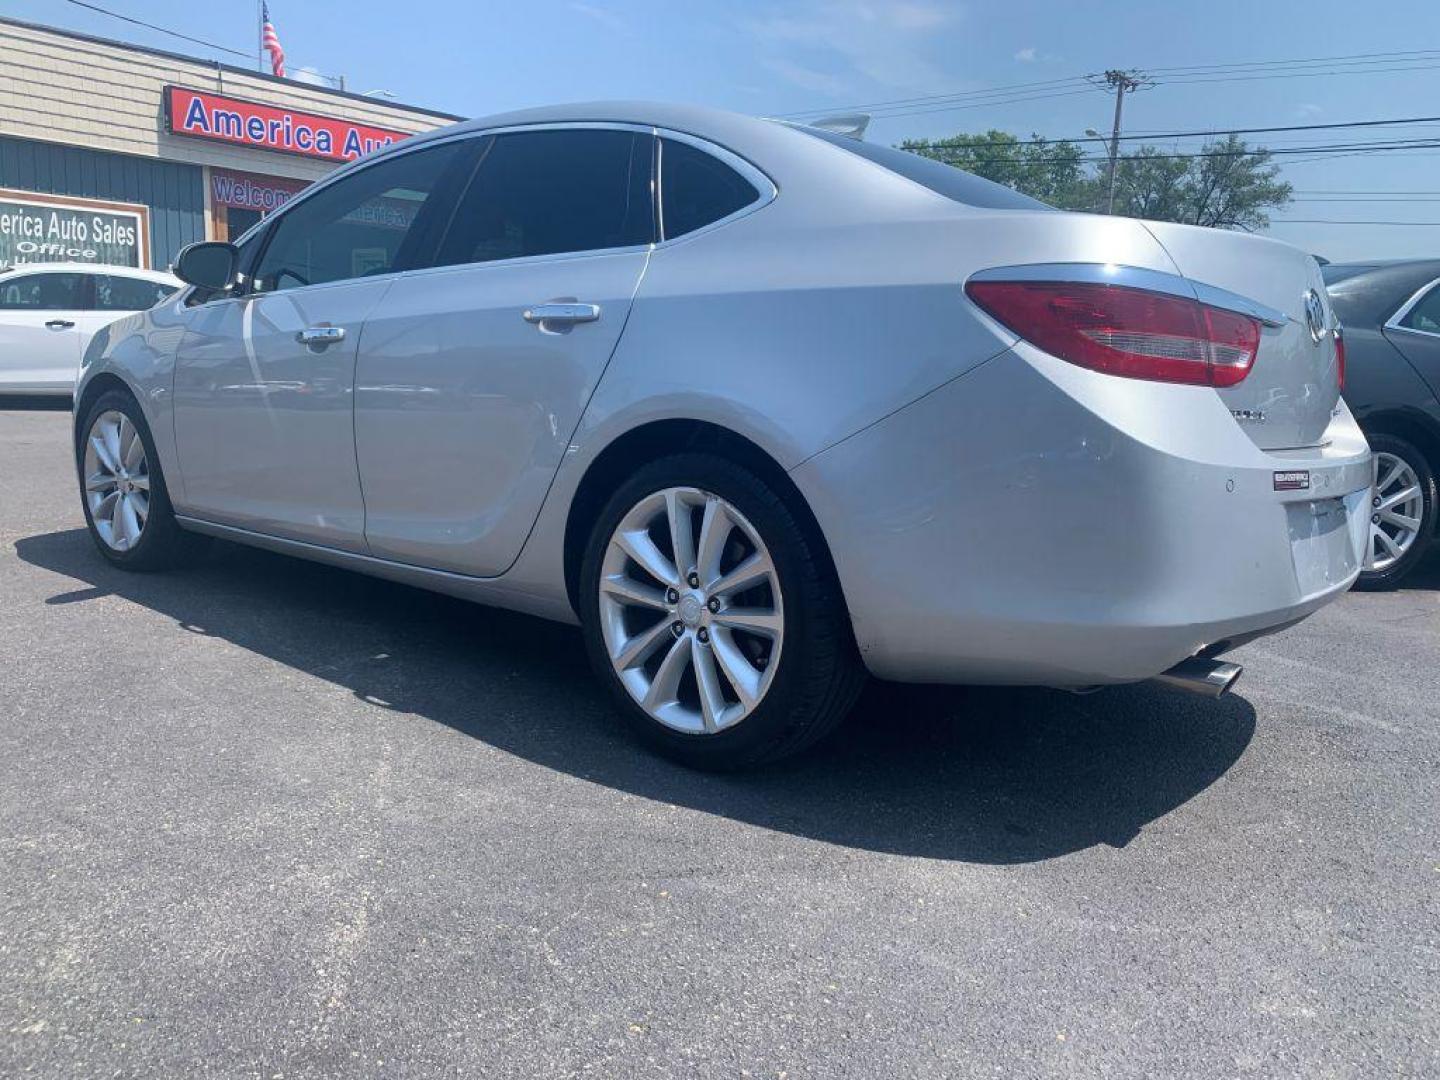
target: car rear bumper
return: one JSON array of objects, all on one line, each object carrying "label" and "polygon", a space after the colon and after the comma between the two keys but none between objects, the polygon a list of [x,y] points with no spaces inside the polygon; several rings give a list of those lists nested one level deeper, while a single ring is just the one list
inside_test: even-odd
[{"label": "car rear bumper", "polygon": [[[1368,503],[1372,475],[1369,448],[1342,403],[1322,448],[1272,453],[1257,449],[1213,390],[1128,380],[1081,371],[1023,344],[799,465],[791,474],[814,510],[830,544],[866,664],[878,676],[907,681],[1009,683],[1081,686],[1148,679],[1198,651],[1284,628],[1346,591],[1358,573],[1368,533]],[[1277,473],[1305,473],[1308,488],[1277,491]]]}]

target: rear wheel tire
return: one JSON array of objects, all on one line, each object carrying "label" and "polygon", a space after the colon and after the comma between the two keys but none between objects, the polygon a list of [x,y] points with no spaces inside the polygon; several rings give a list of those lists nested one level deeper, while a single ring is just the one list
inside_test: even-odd
[{"label": "rear wheel tire", "polygon": [[848,712],[865,680],[841,594],[823,549],[780,494],[753,472],[727,459],[704,453],[683,453],[647,464],[619,488],[600,514],[590,536],[580,574],[580,606],[586,646],[594,668],[634,731],[659,752],[695,768],[724,771],[755,766],[796,754],[830,733]]},{"label": "rear wheel tire", "polygon": [[115,566],[134,571],[163,570],[191,562],[208,544],[207,538],[183,530],[176,520],[153,439],[139,405],[129,393],[110,389],[96,398],[77,427],[76,460],[82,505],[89,533],[101,555]]},{"label": "rear wheel tire", "polygon": [[1406,440],[1387,434],[1367,436],[1376,457],[1376,485],[1369,510],[1371,516],[1365,566],[1356,583],[1356,588],[1363,590],[1383,590],[1395,588],[1426,556],[1434,538],[1436,520],[1437,488],[1431,463],[1419,449]]}]

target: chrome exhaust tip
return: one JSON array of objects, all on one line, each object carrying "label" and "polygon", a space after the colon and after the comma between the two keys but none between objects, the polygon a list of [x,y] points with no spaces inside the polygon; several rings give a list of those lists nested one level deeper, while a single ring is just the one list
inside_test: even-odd
[{"label": "chrome exhaust tip", "polygon": [[1230,690],[1239,678],[1243,670],[1240,665],[1199,656],[1187,659],[1154,677],[1156,681],[1171,687],[1208,697],[1217,698]]}]

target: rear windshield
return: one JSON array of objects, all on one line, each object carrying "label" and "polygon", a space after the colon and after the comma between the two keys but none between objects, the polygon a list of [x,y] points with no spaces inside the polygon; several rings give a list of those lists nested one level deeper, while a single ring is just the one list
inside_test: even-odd
[{"label": "rear windshield", "polygon": [[1349,264],[1331,264],[1322,266],[1321,270],[1322,276],[1327,285],[1335,285],[1354,277],[1367,273],[1379,267],[1375,265]]},{"label": "rear windshield", "polygon": [[796,129],[866,159],[956,202],[977,208],[1027,210],[1054,210],[1049,205],[1005,186],[931,159],[907,151],[870,143],[816,128],[794,125]]}]

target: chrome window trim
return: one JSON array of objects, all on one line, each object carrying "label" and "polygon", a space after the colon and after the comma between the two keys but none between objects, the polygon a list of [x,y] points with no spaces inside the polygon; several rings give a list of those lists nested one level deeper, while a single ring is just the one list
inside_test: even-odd
[{"label": "chrome window trim", "polygon": [[[658,250],[700,236],[765,207],[778,196],[778,187],[770,177],[746,159],[724,147],[702,138],[670,129],[656,128],[657,145],[655,197],[661,236],[655,246]],[[730,214],[676,237],[667,237],[664,230],[663,173],[663,139],[669,139],[686,144],[708,154],[734,170],[756,190],[756,198]]]},{"label": "chrome window trim", "polygon": [[1436,278],[1416,290],[1391,316],[1382,326],[1382,329],[1416,334],[1428,337],[1440,337],[1440,333],[1401,325],[1402,320],[1423,300],[1434,290],[1440,287],[1440,278]]},{"label": "chrome window trim", "polygon": [[1212,307],[1249,316],[1270,327],[1283,327],[1292,320],[1285,313],[1230,291],[1167,272],[1110,263],[1046,263],[990,268],[973,273],[966,281],[1020,281],[1104,284],[1140,289],[1195,300]]},{"label": "chrome window trim", "polygon": [[[648,124],[606,121],[552,121],[516,124],[458,132],[425,138],[407,146],[408,139],[374,156],[364,158],[315,183],[233,241],[238,246],[260,230],[275,225],[295,207],[331,185],[362,171],[358,164],[363,161],[366,167],[450,142],[521,132],[555,130],[613,130],[652,135],[657,143],[652,189],[653,209],[660,239],[651,244],[595,249],[456,264],[445,267],[424,267],[365,278],[372,281],[410,274],[424,274],[440,270],[487,265],[513,265],[602,254],[620,254],[664,248],[707,233],[766,206],[778,196],[778,188],[770,177],[749,161],[725,147],[689,133]],[[736,171],[756,188],[757,199],[727,216],[676,238],[664,239],[660,183],[661,141],[664,137],[683,142],[713,156]],[[197,306],[261,295],[250,291],[232,296],[215,298]]]},{"label": "chrome window trim", "polygon": [[[643,244],[624,247],[592,249],[488,260],[421,267],[398,272],[393,276],[414,277],[428,276],[463,270],[472,270],[479,267],[509,267],[597,257],[607,257],[650,253],[655,245]],[[376,275],[365,280],[379,280],[392,275]]]}]

